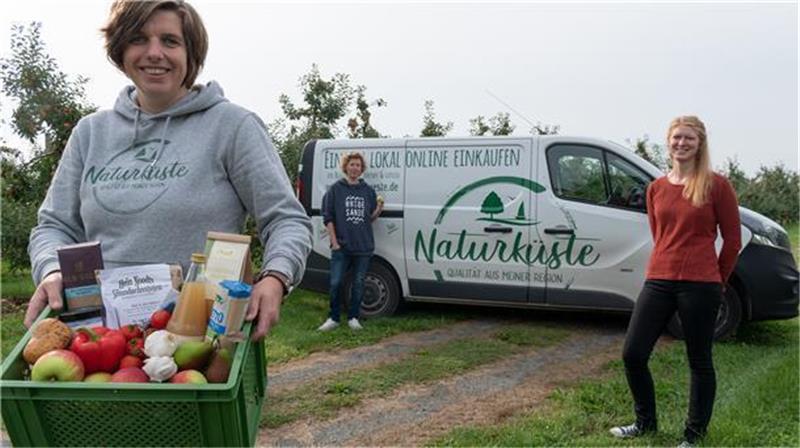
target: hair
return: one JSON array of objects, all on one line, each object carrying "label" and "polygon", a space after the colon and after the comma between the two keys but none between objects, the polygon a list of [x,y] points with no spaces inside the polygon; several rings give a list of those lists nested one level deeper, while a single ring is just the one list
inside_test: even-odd
[{"label": "hair", "polygon": [[667,134],[667,146],[669,147],[672,134],[675,129],[680,126],[684,126],[692,129],[698,136],[699,140],[698,145],[698,150],[695,159],[695,165],[693,173],[686,183],[682,192],[683,197],[689,200],[693,206],[699,207],[706,203],[710,194],[713,181],[713,173],[710,167],[710,160],[706,129],[704,124],[697,116],[679,116],[671,121]]},{"label": "hair", "polygon": [[360,159],[362,166],[362,175],[367,169],[367,165],[365,160],[362,154],[358,152],[351,152],[344,155],[341,160],[340,164],[340,168],[343,173],[346,174],[346,168],[350,161],[354,159]]},{"label": "hair", "polygon": [[115,0],[112,5],[106,25],[100,31],[104,34],[106,54],[109,60],[120,70],[124,72],[123,55],[133,37],[139,33],[149,18],[157,11],[174,11],[179,17],[182,24],[182,29],[187,55],[187,73],[182,85],[188,88],[192,87],[204,64],[208,49],[208,36],[201,18],[194,8],[188,3],[182,0],[149,0],[145,1],[129,0]]}]

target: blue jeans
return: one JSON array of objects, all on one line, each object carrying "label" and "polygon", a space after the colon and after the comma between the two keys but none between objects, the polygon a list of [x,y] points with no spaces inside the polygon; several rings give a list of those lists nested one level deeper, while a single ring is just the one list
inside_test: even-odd
[{"label": "blue jeans", "polygon": [[339,292],[348,268],[352,267],[353,275],[353,280],[350,301],[350,308],[348,314],[348,319],[358,318],[364,289],[364,279],[370,262],[371,254],[360,255],[348,254],[341,250],[336,250],[331,253],[330,272],[330,313],[329,317],[338,323],[340,319],[340,303]]}]

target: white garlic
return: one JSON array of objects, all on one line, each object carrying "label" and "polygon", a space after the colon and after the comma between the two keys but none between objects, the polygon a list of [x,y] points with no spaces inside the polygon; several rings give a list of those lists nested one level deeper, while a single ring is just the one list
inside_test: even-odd
[{"label": "white garlic", "polygon": [[172,357],[167,356],[150,357],[144,361],[143,369],[152,381],[162,382],[167,380],[176,374],[178,368]]},{"label": "white garlic", "polygon": [[146,338],[144,346],[145,354],[149,357],[169,357],[173,355],[177,348],[178,344],[174,336],[166,330],[159,330],[156,331]]}]

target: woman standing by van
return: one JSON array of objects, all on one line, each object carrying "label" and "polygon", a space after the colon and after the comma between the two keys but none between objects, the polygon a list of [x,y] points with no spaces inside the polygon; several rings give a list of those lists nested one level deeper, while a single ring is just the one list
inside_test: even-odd
[{"label": "woman standing by van", "polygon": [[345,177],[330,186],[322,201],[322,213],[331,246],[330,277],[330,311],[328,319],[317,329],[321,331],[328,331],[338,327],[340,318],[340,306],[339,289],[348,268],[352,267],[353,275],[348,322],[349,328],[359,330],[363,328],[358,320],[363,293],[364,279],[374,248],[374,239],[371,224],[380,214],[383,208],[382,199],[376,195],[375,190],[360,178],[367,168],[362,153],[353,152],[342,157],[341,169]]},{"label": "woman standing by van", "polygon": [[[717,313],[722,300],[723,288],[734,268],[741,244],[739,212],[735,192],[726,178],[711,171],[705,125],[696,116],[681,116],[671,122],[667,136],[672,168],[668,174],[650,183],[647,192],[647,209],[654,246],[647,268],[645,284],[637,300],[627,332],[623,353],[626,376],[634,401],[636,420],[633,424],[611,428],[610,433],[619,438],[635,437],[657,429],[655,394],[648,361],[656,341],[676,311],[682,323],[691,374],[689,411],[685,425],[683,446],[692,445],[705,435],[712,413],[716,387],[715,373],[712,360],[712,344]],[[724,242],[718,257],[715,247],[718,226]]]}]

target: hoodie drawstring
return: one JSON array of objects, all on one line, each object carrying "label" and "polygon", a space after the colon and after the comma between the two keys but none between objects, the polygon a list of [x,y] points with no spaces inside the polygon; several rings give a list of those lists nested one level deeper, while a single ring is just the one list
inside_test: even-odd
[{"label": "hoodie drawstring", "polygon": [[136,109],[134,124],[133,136],[131,144],[131,149],[133,149],[136,143],[136,142],[138,135],[138,125],[141,111],[138,109]]},{"label": "hoodie drawstring", "polygon": [[162,132],[160,146],[153,160],[149,166],[154,166],[155,164],[160,158],[164,151],[166,144],[166,137],[168,129],[171,119],[171,115],[167,115],[164,127]]}]

